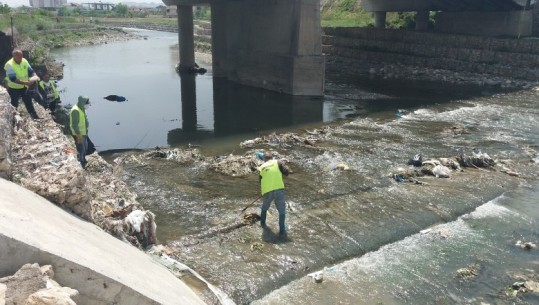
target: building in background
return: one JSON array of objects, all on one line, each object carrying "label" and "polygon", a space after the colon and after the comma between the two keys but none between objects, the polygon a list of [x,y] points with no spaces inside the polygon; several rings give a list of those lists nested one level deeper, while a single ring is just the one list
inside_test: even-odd
[{"label": "building in background", "polygon": [[94,2],[92,3],[81,3],[81,6],[88,9],[93,10],[99,10],[104,11],[102,10],[109,11],[115,8],[115,4],[110,3]]},{"label": "building in background", "polygon": [[167,6],[166,12],[166,16],[171,18],[173,17],[177,17],[177,6],[175,5],[169,5],[171,6]]},{"label": "building in background", "polygon": [[30,0],[30,6],[34,8],[59,8],[67,4],[67,0]]}]

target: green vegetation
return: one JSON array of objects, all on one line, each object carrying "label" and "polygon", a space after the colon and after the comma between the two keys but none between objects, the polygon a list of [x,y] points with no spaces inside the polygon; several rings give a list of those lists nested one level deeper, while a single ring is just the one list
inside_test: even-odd
[{"label": "green vegetation", "polygon": [[209,6],[196,6],[194,12],[194,17],[195,19],[204,20],[210,20],[211,18],[211,11]]},{"label": "green vegetation", "polygon": [[[323,6],[321,10],[321,21],[323,27],[370,27],[374,25],[374,19],[372,13],[363,11],[358,1],[354,0],[328,0],[323,2]],[[386,28],[403,29],[411,29],[415,28],[415,12],[401,12],[403,13],[388,12],[386,18]],[[434,21],[435,13],[431,13],[430,18],[430,24],[433,25]]]},{"label": "green vegetation", "polygon": [[6,14],[10,12],[11,10],[11,8],[6,4],[2,4],[2,2],[0,2],[0,14]]},{"label": "green vegetation", "polygon": [[31,11],[19,10],[12,10],[11,14],[0,14],[0,30],[10,32],[11,22],[15,30],[15,34],[14,38],[18,45],[28,45],[32,45],[31,56],[31,63],[34,65],[43,63],[47,58],[49,49],[68,45],[79,40],[91,38],[93,33],[91,30],[95,30],[97,26],[87,23],[82,23],[78,18],[72,17],[61,17],[57,18],[52,12],[45,10],[35,10]]},{"label": "green vegetation", "polygon": [[321,10],[321,22],[323,27],[360,27],[371,26],[374,24],[374,20],[371,14],[363,10],[359,5],[359,1],[353,0],[332,0],[325,3]]}]

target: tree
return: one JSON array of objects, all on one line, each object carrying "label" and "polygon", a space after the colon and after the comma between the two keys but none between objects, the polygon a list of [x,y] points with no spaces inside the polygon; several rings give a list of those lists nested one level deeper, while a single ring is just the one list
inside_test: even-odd
[{"label": "tree", "polygon": [[0,13],[5,14],[10,12],[11,10],[11,8],[6,4],[2,4],[2,2],[0,2]]},{"label": "tree", "polygon": [[121,3],[119,3],[119,4],[115,6],[113,10],[116,12],[118,16],[126,17],[124,16],[126,16],[128,12],[128,6]]},{"label": "tree", "polygon": [[57,15],[60,16],[68,16],[69,14],[69,12],[68,12],[66,7],[60,7],[57,12]]}]

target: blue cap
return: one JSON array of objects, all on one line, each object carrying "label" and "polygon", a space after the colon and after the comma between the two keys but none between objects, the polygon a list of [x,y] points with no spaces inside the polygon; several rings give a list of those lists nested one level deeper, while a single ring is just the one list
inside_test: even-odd
[{"label": "blue cap", "polygon": [[256,151],[255,153],[257,157],[261,160],[264,160],[265,154],[259,151]]}]

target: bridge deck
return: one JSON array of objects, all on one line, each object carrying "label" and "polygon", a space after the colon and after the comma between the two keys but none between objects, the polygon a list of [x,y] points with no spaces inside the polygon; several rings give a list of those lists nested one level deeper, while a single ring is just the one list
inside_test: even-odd
[{"label": "bridge deck", "polygon": [[[423,10],[434,11],[446,11],[450,12],[467,11],[507,11],[522,10],[526,5],[526,0],[449,0],[415,0],[411,1],[407,0],[361,0],[361,7],[367,11],[419,11]],[[530,0],[530,5],[534,5],[537,0]]]}]

